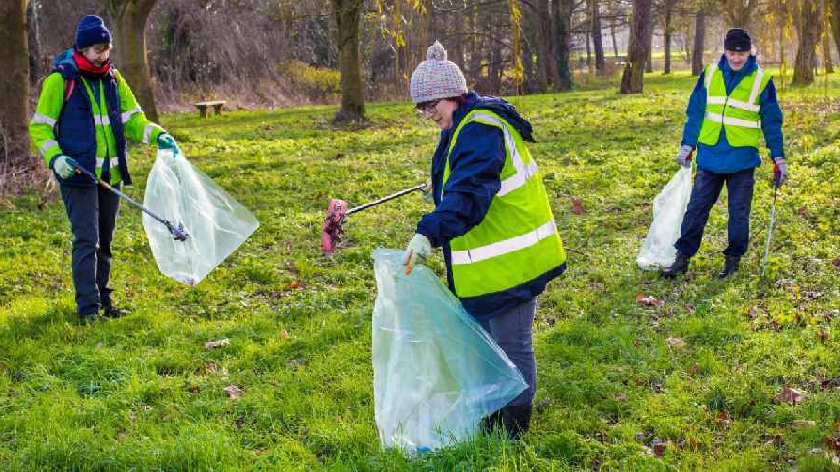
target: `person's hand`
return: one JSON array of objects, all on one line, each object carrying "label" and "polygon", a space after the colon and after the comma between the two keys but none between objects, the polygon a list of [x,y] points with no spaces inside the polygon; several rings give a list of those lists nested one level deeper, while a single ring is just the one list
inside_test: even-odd
[{"label": "person's hand", "polygon": [[52,168],[58,175],[62,179],[68,179],[74,176],[79,165],[73,158],[63,155],[58,155],[52,162]]},{"label": "person's hand", "polygon": [[425,183],[425,187],[421,189],[422,194],[424,202],[431,204],[435,203],[434,202],[433,185],[431,180],[427,179]]},{"label": "person's hand", "polygon": [[416,263],[423,264],[430,254],[431,252],[431,244],[427,237],[421,234],[415,234],[409,243],[403,257],[403,265],[411,267]]},{"label": "person's hand", "polygon": [[686,145],[682,145],[679,150],[678,154],[675,159],[681,166],[686,167],[691,167],[691,155],[693,151],[693,147]]},{"label": "person's hand", "polygon": [[157,141],[159,150],[170,150],[177,154],[181,153],[179,148],[173,137],[167,133],[162,133],[158,136]]},{"label": "person's hand", "polygon": [[774,170],[774,183],[776,188],[780,188],[788,179],[788,170],[785,159],[782,157],[777,157],[773,159],[775,163]]}]

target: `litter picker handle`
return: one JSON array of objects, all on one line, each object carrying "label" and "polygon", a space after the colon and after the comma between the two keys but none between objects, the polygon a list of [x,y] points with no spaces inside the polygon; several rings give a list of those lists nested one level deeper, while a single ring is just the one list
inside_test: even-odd
[{"label": "litter picker handle", "polygon": [[106,182],[98,178],[92,172],[80,167],[75,167],[77,173],[83,174],[94,180],[95,183],[104,188],[109,190],[144,212],[159,222],[163,224],[172,231],[174,225],[170,222],[159,216],[128,196],[128,195],[111,186]]},{"label": "litter picker handle", "polygon": [[356,207],[350,209],[346,212],[346,216],[354,213],[383,203],[402,196],[415,191],[420,191],[426,187],[425,183],[413,187],[405,189],[395,193],[366,204],[360,205]]}]

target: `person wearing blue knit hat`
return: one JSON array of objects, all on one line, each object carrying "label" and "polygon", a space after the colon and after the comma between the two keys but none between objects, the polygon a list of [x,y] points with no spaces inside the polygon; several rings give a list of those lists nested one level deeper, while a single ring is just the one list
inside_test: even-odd
[{"label": "person wearing blue knit hat", "polygon": [[119,197],[97,185],[90,177],[78,170],[83,169],[116,188],[131,184],[127,155],[127,140],[157,144],[158,148],[180,152],[174,139],[163,128],[147,119],[126,81],[110,61],[113,37],[101,17],[87,14],[78,22],[74,44],[55,59],[51,73],[44,81],[36,109],[29,126],[32,141],[59,182],[63,200],[74,237],[72,245],[72,272],[78,316],[85,322],[94,321],[100,315],[111,318],[122,316],[128,312],[116,307],[111,296],[110,277],[112,256],[111,243],[116,224]]}]

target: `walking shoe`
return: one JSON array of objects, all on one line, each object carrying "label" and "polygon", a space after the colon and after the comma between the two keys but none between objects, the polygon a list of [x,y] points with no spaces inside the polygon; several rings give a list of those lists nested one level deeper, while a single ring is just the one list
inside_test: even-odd
[{"label": "walking shoe", "polygon": [[532,411],[532,405],[527,405],[523,406],[507,406],[502,409],[502,417],[508,438],[512,440],[519,440],[522,434],[526,433],[529,428]]},{"label": "walking shoe", "polygon": [[82,325],[88,325],[94,323],[98,318],[98,314],[96,313],[87,313],[83,314],[79,314],[78,316],[80,321]]},{"label": "walking shoe", "polygon": [[739,267],[740,257],[738,256],[725,256],[725,263],[723,268],[717,275],[718,279],[726,279],[737,271]]},{"label": "walking shoe", "polygon": [[123,309],[118,308],[113,305],[109,305],[102,308],[102,316],[108,318],[119,318],[126,315],[130,314],[130,311]]},{"label": "walking shoe", "polygon": [[673,264],[669,267],[662,269],[661,274],[663,277],[671,279],[675,278],[678,275],[687,272],[689,266],[689,262],[691,257],[679,252],[677,252],[676,258]]}]

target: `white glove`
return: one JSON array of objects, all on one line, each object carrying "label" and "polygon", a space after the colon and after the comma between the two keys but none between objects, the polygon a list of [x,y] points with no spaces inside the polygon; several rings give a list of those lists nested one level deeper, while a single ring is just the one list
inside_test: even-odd
[{"label": "white glove", "polygon": [[430,254],[431,252],[431,244],[427,237],[418,233],[413,236],[407,247],[403,257],[403,265],[412,266],[416,263],[423,264]]},{"label": "white glove", "polygon": [[675,159],[681,166],[687,167],[691,167],[691,162],[690,157],[693,151],[693,147],[686,145],[681,145],[679,152]]}]

